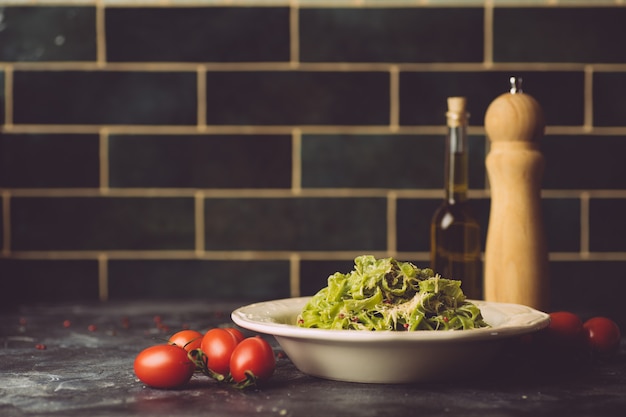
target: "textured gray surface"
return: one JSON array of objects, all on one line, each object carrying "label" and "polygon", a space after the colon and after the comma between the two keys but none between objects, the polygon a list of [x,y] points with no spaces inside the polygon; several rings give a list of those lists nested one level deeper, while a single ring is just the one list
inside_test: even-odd
[{"label": "textured gray surface", "polygon": [[[188,386],[177,390],[159,390],[147,388],[135,378],[132,368],[134,357],[143,348],[165,340],[169,335],[185,326],[203,331],[213,326],[231,324],[229,312],[239,304],[177,302],[173,303],[134,303],[30,308],[0,316],[0,415],[4,417],[49,415],[54,416],[108,417],[133,415],[228,416],[389,416],[412,415],[442,416],[446,415],[481,416],[621,416],[626,415],[626,355],[623,342],[621,354],[611,363],[596,363],[571,369],[549,369],[510,357],[494,358],[495,366],[484,374],[445,383],[410,385],[385,385],[345,383],[324,380],[301,374],[288,359],[280,355],[276,372],[268,384],[244,391],[220,384],[201,375],[194,376]],[[153,319],[158,315],[166,328],[159,328]],[[46,350],[36,349],[37,344],[45,344]],[[64,320],[70,320],[69,327],[64,326]]]}]

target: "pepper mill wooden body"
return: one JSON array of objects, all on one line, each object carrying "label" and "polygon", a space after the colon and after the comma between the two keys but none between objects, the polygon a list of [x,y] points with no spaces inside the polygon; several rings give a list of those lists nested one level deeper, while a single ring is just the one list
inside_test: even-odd
[{"label": "pepper mill wooden body", "polygon": [[548,255],[541,209],[541,184],[544,167],[544,158],[540,150],[539,141],[543,135],[545,126],[542,110],[538,102],[530,96],[521,92],[521,80],[511,77],[511,91],[496,98],[487,109],[485,116],[485,130],[491,142],[491,147],[486,159],[486,163],[491,189],[491,205],[485,252],[484,291],[486,300],[526,305],[544,311],[548,310],[549,296]]}]

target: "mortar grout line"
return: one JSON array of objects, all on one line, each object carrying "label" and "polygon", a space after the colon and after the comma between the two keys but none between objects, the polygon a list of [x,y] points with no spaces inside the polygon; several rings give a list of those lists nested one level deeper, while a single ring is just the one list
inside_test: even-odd
[{"label": "mortar grout line", "polygon": [[593,67],[589,65],[585,67],[584,76],[584,90],[583,94],[584,112],[583,118],[584,118],[583,126],[583,130],[587,132],[593,131],[593,76],[594,74]]},{"label": "mortar grout line", "polygon": [[[58,251],[50,250],[48,251],[13,251],[8,255],[1,252],[0,259],[7,258],[25,260],[95,260],[106,264],[99,267],[99,283],[105,282],[108,272],[105,268],[111,260],[191,260],[244,261],[261,260],[265,261],[320,260],[351,260],[364,253],[358,250],[348,251],[271,251],[205,251],[199,256],[195,250],[139,250],[135,251],[125,250],[91,251],[67,250]],[[616,252],[550,252],[549,257],[551,261],[626,261],[626,252]],[[376,257],[394,256],[399,259],[421,259],[425,261],[429,260],[429,252],[415,251],[400,251],[380,250],[367,252]]]},{"label": "mortar grout line", "polygon": [[[10,258],[19,259],[71,260],[97,260],[99,256],[106,256],[108,260],[125,260],[129,259],[154,260],[233,260],[290,260],[296,254],[300,259],[311,260],[321,260],[332,259],[336,260],[351,259],[362,254],[359,250],[349,251],[275,251],[269,250],[265,251],[245,250],[237,251],[233,250],[223,251],[204,251],[200,257],[194,249],[186,250],[169,250],[109,250],[105,251],[79,250],[13,251]],[[373,256],[386,256],[388,251],[369,251]],[[419,251],[414,253],[419,255]]]},{"label": "mortar grout line", "polygon": [[[259,135],[265,134],[274,135],[280,134],[291,135],[296,128],[303,134],[404,134],[427,135],[441,135],[445,133],[445,125],[405,125],[396,127],[389,125],[370,126],[362,125],[275,125],[271,126],[263,125],[208,125],[204,126],[192,125],[182,126],[160,125],[35,125],[23,124],[17,125],[8,123],[0,127],[0,131],[7,133],[55,133],[98,134],[104,129],[110,134],[169,134],[173,135],[224,134]],[[594,126],[588,127],[584,125],[570,126],[554,126],[546,126],[546,135],[560,134],[565,135],[626,135],[626,126]],[[483,125],[470,125],[469,130],[469,135],[485,135]]]},{"label": "mortar grout line", "polygon": [[[445,126],[440,125],[428,126],[400,126],[397,132],[393,132],[389,125],[370,126],[362,125],[242,125],[221,125],[203,126],[191,125],[181,126],[159,125],[24,125],[7,125],[1,130],[8,133],[77,133],[92,134],[99,133],[104,127],[110,134],[174,134],[179,135],[210,134],[240,134],[249,135],[268,134],[272,135],[281,134],[292,134],[294,128],[309,133],[372,133],[376,134],[395,133],[440,134],[445,131]],[[470,135],[482,133],[482,127],[471,127]],[[622,129],[626,132],[626,126]]]},{"label": "mortar grout line", "polygon": [[493,3],[491,0],[487,0],[485,3],[484,12],[484,42],[483,46],[484,50],[484,63],[487,68],[493,68],[494,64],[493,59],[493,18],[494,14]]},{"label": "mortar grout line", "polygon": [[390,76],[390,110],[389,114],[390,122],[390,132],[398,132],[400,125],[400,88],[399,71],[397,65],[392,65],[389,70]]},{"label": "mortar grout line", "polygon": [[103,194],[106,194],[109,190],[109,180],[110,182],[109,173],[109,133],[107,128],[101,128],[99,134],[99,179],[100,189]]},{"label": "mortar grout line", "polygon": [[205,66],[199,65],[197,68],[197,123],[196,131],[203,131],[207,129],[207,123],[206,119],[207,115],[207,75]]},{"label": "mortar grout line", "polygon": [[204,254],[205,250],[205,223],[204,218],[205,200],[204,202],[205,194],[201,191],[196,191],[194,194],[195,232],[195,252],[198,257],[200,257]]},{"label": "mortar grout line", "polygon": [[209,72],[214,71],[289,71],[294,69],[310,71],[330,71],[347,72],[370,71],[388,71],[390,65],[398,66],[399,71],[428,72],[440,72],[477,71],[482,72],[486,70],[492,71],[516,69],[522,71],[584,71],[586,67],[591,67],[598,71],[610,72],[621,71],[626,71],[626,63],[592,63],[528,62],[489,62],[485,60],[481,62],[435,62],[429,63],[393,62],[302,62],[291,59],[283,62],[182,62],[111,62],[85,61],[12,61],[4,62],[0,61],[0,65],[11,66],[20,71],[39,71],[43,70],[58,71],[64,70],[89,71],[99,70],[118,71],[144,71],[159,72],[168,71],[195,72],[200,64]]},{"label": "mortar grout line", "polygon": [[10,65],[4,68],[4,126],[0,126],[1,127],[10,129],[13,125],[13,105],[14,101],[13,96],[13,81],[14,69],[12,65]]},{"label": "mortar grout line", "polygon": [[290,64],[293,68],[300,66],[300,52],[299,45],[300,41],[299,30],[299,7],[295,2],[291,1],[289,15],[289,38]]},{"label": "mortar grout line", "polygon": [[289,257],[290,274],[289,278],[290,292],[290,297],[299,297],[301,294],[300,264],[301,260],[300,256],[296,253],[292,253]]},{"label": "mortar grout line", "polygon": [[108,256],[104,253],[100,253],[97,255],[98,267],[98,287],[99,297],[100,301],[107,301],[109,298],[109,290],[108,267]]},{"label": "mortar grout line", "polygon": [[302,195],[302,134],[301,130],[296,128],[292,132],[292,168],[291,189],[294,195]]},{"label": "mortar grout line", "polygon": [[580,196],[580,250],[582,258],[587,259],[590,255],[590,246],[589,242],[590,236],[590,192],[582,192]]},{"label": "mortar grout line", "polygon": [[397,251],[397,231],[397,193],[393,191],[390,191],[387,196],[387,248],[389,253],[391,257],[396,257]]},{"label": "mortar grout line", "polygon": [[[495,2],[491,0],[464,0],[448,1],[424,0],[369,0],[253,0],[142,0],[138,5],[136,1],[128,0],[1,0],[0,4],[20,5],[20,4],[49,6],[78,5],[93,5],[101,2],[106,7],[116,8],[135,7],[196,7],[200,6],[213,7],[227,6],[244,7],[269,7],[296,6],[304,8],[342,8],[349,7],[360,8],[364,7],[373,8],[391,8],[412,6],[433,7],[459,7],[472,8],[483,7]],[[529,2],[521,0],[504,3],[498,2],[497,7],[547,7],[558,6],[593,7],[597,5],[592,1],[583,1],[576,3],[560,0],[545,0],[541,2]],[[623,5],[625,0],[613,0],[612,3],[603,3],[598,6]]]},{"label": "mortar grout line", "polygon": [[107,62],[106,50],[106,31],[105,0],[95,0],[95,7],[96,19],[95,24],[96,34],[96,67],[102,67],[106,66]]},{"label": "mortar grout line", "polygon": [[[395,193],[396,198],[441,199],[441,189],[403,189],[381,188],[357,189],[348,188],[274,189],[243,189],[149,188],[109,188],[104,191],[99,188],[52,188],[48,189],[24,188],[14,188],[12,189],[0,189],[1,192],[9,193],[13,197],[25,198],[36,197],[97,197],[104,196],[108,198],[171,198],[184,197],[195,198],[197,192],[204,193],[204,199],[221,198],[317,198],[322,197],[345,198],[387,198],[389,192]],[[586,192],[590,198],[606,199],[617,198],[626,198],[626,189],[599,189],[589,190],[573,189],[571,190],[541,190],[542,198],[548,199],[579,198],[581,192]],[[473,199],[490,198],[490,193],[489,189],[469,189],[469,196]]]}]

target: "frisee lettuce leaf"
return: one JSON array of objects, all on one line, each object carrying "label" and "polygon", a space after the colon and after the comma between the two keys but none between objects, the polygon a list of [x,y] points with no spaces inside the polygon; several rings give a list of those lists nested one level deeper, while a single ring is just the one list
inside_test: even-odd
[{"label": "frisee lettuce leaf", "polygon": [[353,270],[346,274],[337,272],[328,277],[328,285],[315,294],[304,307],[298,317],[298,326],[309,328],[381,331],[388,330],[406,331],[421,330],[457,330],[487,327],[478,306],[467,300],[462,290],[460,281],[440,277],[430,269],[420,269],[411,263],[398,261],[392,258],[377,259],[369,254],[355,258]]}]

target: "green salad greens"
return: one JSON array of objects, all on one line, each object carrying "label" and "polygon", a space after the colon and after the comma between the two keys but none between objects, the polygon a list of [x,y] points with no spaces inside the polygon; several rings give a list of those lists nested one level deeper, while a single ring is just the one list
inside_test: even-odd
[{"label": "green salad greens", "polygon": [[478,306],[468,301],[462,291],[460,281],[442,278],[430,269],[420,269],[408,262],[401,262],[391,258],[377,259],[370,255],[356,257],[353,271],[346,274],[338,272],[328,277],[328,285],[315,294],[302,310],[298,318],[298,326],[309,328],[362,330],[378,331],[389,330],[409,331],[418,330],[457,330],[487,327]]}]

